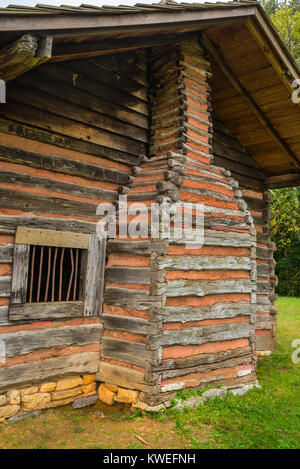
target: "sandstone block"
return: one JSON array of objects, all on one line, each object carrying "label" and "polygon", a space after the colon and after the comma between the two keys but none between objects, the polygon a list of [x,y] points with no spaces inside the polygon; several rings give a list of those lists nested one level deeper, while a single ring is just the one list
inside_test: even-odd
[{"label": "sandstone block", "polygon": [[7,400],[5,395],[1,395],[0,398],[0,406],[2,406],[6,404]]},{"label": "sandstone block", "polygon": [[22,396],[23,411],[24,410],[32,410],[45,407],[51,400],[51,395],[48,393],[34,393],[36,394],[31,394]]},{"label": "sandstone block", "polygon": [[81,386],[81,388],[82,392],[86,395],[88,394],[95,393],[96,391],[96,384],[97,383],[93,382],[92,383]]},{"label": "sandstone block", "polygon": [[43,383],[40,387],[40,392],[51,392],[55,390],[56,386],[56,382],[50,382],[46,383]]},{"label": "sandstone block", "polygon": [[101,384],[98,390],[98,395],[99,399],[109,405],[113,405],[115,403],[114,400],[116,394],[108,389],[102,384]]},{"label": "sandstone block", "polygon": [[56,391],[64,390],[69,389],[75,388],[83,384],[83,379],[79,376],[72,376],[74,377],[69,377],[61,379],[58,381],[56,387]]},{"label": "sandstone block", "polygon": [[20,404],[21,399],[20,398],[20,394],[18,390],[11,390],[7,392],[7,397],[10,404]]},{"label": "sandstone block", "polygon": [[146,402],[137,401],[137,402],[132,404],[132,407],[151,412],[159,412],[160,410],[164,410],[166,409],[163,403],[155,406],[150,406],[145,403]]},{"label": "sandstone block", "polygon": [[93,374],[91,375],[84,375],[83,378],[83,384],[86,385],[90,384],[91,383],[95,382],[95,375]]},{"label": "sandstone block", "polygon": [[7,405],[5,406],[0,408],[0,419],[4,418],[8,418],[14,415],[20,410],[20,406],[18,405]]},{"label": "sandstone block", "polygon": [[74,398],[82,393],[81,387],[76,387],[78,388],[67,389],[53,392],[52,395],[52,400],[60,400],[69,398],[74,397]]},{"label": "sandstone block", "polygon": [[118,386],[116,385],[105,383],[104,382],[104,386],[109,390],[113,392],[117,392],[118,388]]},{"label": "sandstone block", "polygon": [[24,388],[19,391],[20,393],[21,398],[26,395],[33,394],[37,393],[38,391],[38,387],[36,386],[32,386],[30,387]]},{"label": "sandstone block", "polygon": [[115,401],[119,402],[128,403],[136,403],[138,399],[139,395],[139,392],[134,390],[130,390],[123,388],[118,387],[117,396],[115,397]]}]

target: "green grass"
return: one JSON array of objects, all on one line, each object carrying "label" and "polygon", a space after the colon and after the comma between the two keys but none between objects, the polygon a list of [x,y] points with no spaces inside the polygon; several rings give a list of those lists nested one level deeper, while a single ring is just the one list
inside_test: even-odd
[{"label": "green grass", "polygon": [[[291,353],[296,350],[292,347],[292,341],[300,337],[300,298],[293,298],[281,297],[276,306],[278,313],[278,349],[273,352],[272,356],[263,358],[258,361],[257,373],[261,389],[253,389],[243,396],[237,397],[230,395],[221,400],[207,401],[196,410],[186,412],[181,414],[170,411],[168,417],[162,416],[155,418],[174,418],[176,430],[186,437],[189,441],[191,448],[287,448],[300,448],[300,363],[296,364],[292,362]],[[203,438],[204,431],[209,432],[208,438]],[[202,430],[200,438],[196,437],[199,430]]]}]

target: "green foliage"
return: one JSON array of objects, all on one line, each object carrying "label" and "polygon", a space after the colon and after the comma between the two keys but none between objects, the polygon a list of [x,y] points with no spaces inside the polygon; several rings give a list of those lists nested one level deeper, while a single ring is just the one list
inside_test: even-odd
[{"label": "green foliage", "polygon": [[270,206],[272,211],[271,230],[271,234],[272,240],[276,243],[277,251],[273,254],[277,263],[276,268],[276,274],[279,279],[279,283],[277,291],[280,295],[289,296],[300,296],[300,187],[296,188],[286,188],[269,191],[272,193],[273,200]]},{"label": "green foliage", "polygon": [[299,0],[261,0],[260,3],[273,23],[280,35],[282,39],[298,63],[300,63],[300,4]]}]

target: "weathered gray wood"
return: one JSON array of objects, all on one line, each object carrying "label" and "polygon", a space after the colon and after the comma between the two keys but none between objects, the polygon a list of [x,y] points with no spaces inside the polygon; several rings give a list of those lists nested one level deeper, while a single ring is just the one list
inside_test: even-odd
[{"label": "weathered gray wood", "polygon": [[106,277],[107,281],[111,282],[131,284],[137,284],[148,285],[150,282],[150,277],[151,273],[150,268],[136,267],[110,267],[106,269]]},{"label": "weathered gray wood", "polygon": [[47,349],[75,345],[96,344],[100,343],[102,328],[102,324],[93,324],[91,325],[69,326],[54,328],[48,328],[33,330],[26,330],[9,333],[5,333],[1,334],[1,339],[5,345],[5,349],[6,357],[9,357],[26,354],[41,349]]},{"label": "weathered gray wood", "polygon": [[125,307],[142,310],[147,310],[151,307],[156,307],[160,308],[162,305],[162,297],[158,296],[149,295],[149,291],[145,291],[142,293],[132,290],[128,289],[114,288],[107,287],[105,290],[105,295],[104,300],[105,304],[110,305]]},{"label": "weathered gray wood", "polygon": [[9,307],[7,306],[1,306],[0,309],[0,325],[5,325],[9,324],[8,313]]},{"label": "weathered gray wood", "polygon": [[28,271],[29,263],[29,258],[30,246],[25,244],[14,244],[13,259],[12,283],[11,290],[11,304],[18,304],[26,302],[27,288]]},{"label": "weathered gray wood", "polygon": [[149,326],[147,320],[140,318],[125,316],[115,315],[103,314],[102,319],[103,324],[105,329],[116,330],[120,330],[137,333],[142,334],[147,334]]},{"label": "weathered gray wood", "polygon": [[73,302],[72,302],[31,303],[14,305],[10,306],[9,311],[9,318],[11,321],[22,320],[31,320],[33,321],[38,319],[49,320],[51,319],[54,320],[65,318],[72,318],[79,317],[83,316],[83,301],[77,301]]},{"label": "weathered gray wood", "polygon": [[183,345],[199,345],[210,342],[214,342],[242,338],[248,338],[253,331],[251,328],[252,324],[246,323],[229,324],[225,324],[210,326],[206,326],[199,328],[189,328],[182,330],[165,330],[161,335],[150,337],[147,347],[150,350],[154,350],[160,346]]},{"label": "weathered gray wood", "polygon": [[13,244],[1,244],[0,247],[0,263],[10,263],[12,262],[13,254]]},{"label": "weathered gray wood", "polygon": [[103,298],[104,280],[104,273],[106,258],[106,239],[104,236],[100,237],[95,234],[91,236],[89,245],[86,275],[85,293],[84,314],[86,316],[97,316],[101,315]]},{"label": "weathered gray wood", "polygon": [[66,357],[55,357],[43,360],[10,366],[11,367],[0,367],[0,388],[6,389],[5,388],[13,386],[24,385],[27,383],[33,383],[53,378],[84,373],[95,373],[98,371],[100,354],[99,352],[83,352],[85,353],[71,355]]},{"label": "weathered gray wood", "polygon": [[167,294],[169,297],[190,296],[188,295],[197,296],[202,296],[214,294],[233,293],[251,293],[253,289],[252,285],[250,280],[246,279],[236,279],[232,280],[224,280],[220,282],[220,280],[213,281],[197,280],[176,280],[168,281],[167,290]]},{"label": "weathered gray wood", "polygon": [[207,319],[218,319],[235,317],[240,316],[250,316],[252,308],[250,303],[237,302],[239,303],[219,303],[209,306],[202,307],[184,306],[167,306],[161,311],[159,311],[159,315],[165,323],[174,322],[180,322],[183,324],[192,321],[199,321]]},{"label": "weathered gray wood", "polygon": [[119,340],[108,337],[103,337],[101,344],[101,356],[114,360],[131,364],[136,366],[145,367],[146,362],[148,354],[144,344],[129,342],[130,341]]},{"label": "weathered gray wood", "polygon": [[277,345],[276,346],[276,341],[272,335],[270,334],[266,335],[257,335],[255,336],[256,340],[256,345],[257,351],[268,351],[276,349]]},{"label": "weathered gray wood", "polygon": [[0,220],[0,234],[14,234],[18,226],[25,226],[38,228],[45,229],[54,229],[62,231],[70,231],[77,232],[86,233],[90,234],[95,232],[96,228],[96,222],[91,222],[73,219],[70,218],[66,220],[61,218],[49,217],[43,217],[32,215],[25,216],[21,215],[1,215]]},{"label": "weathered gray wood", "polygon": [[[224,257],[218,256],[191,255],[175,256],[164,256],[158,257],[155,261],[155,263],[160,269],[167,268],[174,270],[224,270],[222,269],[231,270],[245,270],[247,271],[251,269],[251,265],[250,258],[239,256],[228,256]],[[194,251],[190,250],[191,254]]]}]

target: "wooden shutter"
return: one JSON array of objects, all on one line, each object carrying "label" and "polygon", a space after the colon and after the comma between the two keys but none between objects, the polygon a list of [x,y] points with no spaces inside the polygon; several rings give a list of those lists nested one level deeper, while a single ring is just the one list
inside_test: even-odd
[{"label": "wooden shutter", "polygon": [[104,285],[105,257],[106,259],[106,238],[93,234],[90,238],[88,253],[86,276],[85,293],[84,316],[101,316]]}]

